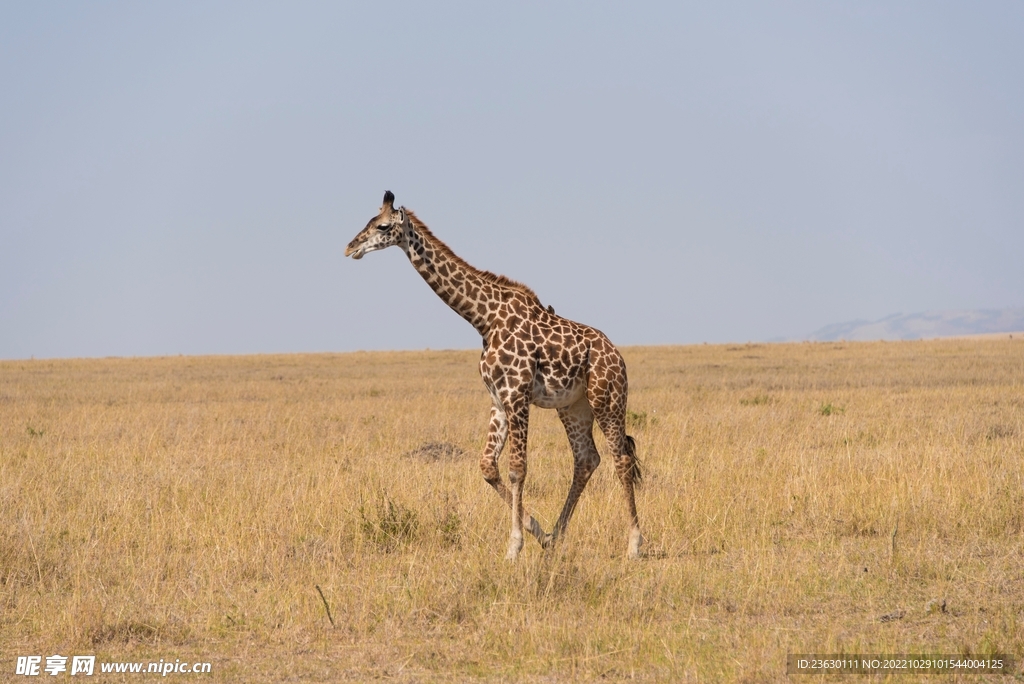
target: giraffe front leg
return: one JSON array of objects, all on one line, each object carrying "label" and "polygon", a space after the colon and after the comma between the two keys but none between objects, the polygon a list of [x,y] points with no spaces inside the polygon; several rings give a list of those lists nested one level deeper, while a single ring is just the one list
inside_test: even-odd
[{"label": "giraffe front leg", "polygon": [[524,543],[523,528],[521,516],[517,516],[516,512],[522,510],[522,482],[516,479],[510,474],[512,497],[513,520],[506,557],[508,561],[516,561]]},{"label": "giraffe front leg", "polygon": [[506,558],[511,561],[516,561],[523,546],[524,509],[522,497],[527,468],[527,456],[526,452],[529,408],[524,402],[522,406],[516,407],[513,411],[508,411],[510,440],[509,475],[511,493],[512,525]]},{"label": "giraffe front leg", "polygon": [[[498,465],[498,459],[506,442],[508,434],[508,423],[504,410],[496,406],[492,406],[491,410],[488,435],[484,453],[480,461],[480,467],[485,481],[493,487],[510,508],[514,509],[512,492],[502,479]],[[534,517],[523,509],[522,518],[522,526],[546,548],[551,535],[547,535]]]}]

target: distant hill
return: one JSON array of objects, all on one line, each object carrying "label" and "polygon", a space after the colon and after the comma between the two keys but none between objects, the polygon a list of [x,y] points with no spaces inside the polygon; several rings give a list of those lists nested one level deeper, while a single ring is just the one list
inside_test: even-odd
[{"label": "distant hill", "polygon": [[938,311],[910,314],[894,314],[874,322],[859,320],[825,326],[803,339],[818,341],[848,340],[853,341],[886,340],[902,340],[1024,331],[1024,308],[1002,309]]}]

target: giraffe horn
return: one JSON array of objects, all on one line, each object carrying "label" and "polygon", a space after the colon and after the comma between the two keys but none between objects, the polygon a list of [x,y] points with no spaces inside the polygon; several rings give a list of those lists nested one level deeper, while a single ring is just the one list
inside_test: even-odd
[{"label": "giraffe horn", "polygon": [[389,190],[385,192],[383,200],[383,208],[389,209],[389,211],[393,210],[393,205],[395,197],[393,193]]}]

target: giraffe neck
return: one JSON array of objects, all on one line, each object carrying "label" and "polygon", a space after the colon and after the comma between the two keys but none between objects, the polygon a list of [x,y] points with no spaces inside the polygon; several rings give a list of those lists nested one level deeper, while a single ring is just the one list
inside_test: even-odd
[{"label": "giraffe neck", "polygon": [[502,293],[499,284],[494,281],[501,277],[476,269],[457,256],[422,223],[413,218],[406,230],[406,241],[402,246],[412,265],[439,297],[486,338],[491,328],[497,306],[488,307],[488,303],[496,298],[500,301]]}]

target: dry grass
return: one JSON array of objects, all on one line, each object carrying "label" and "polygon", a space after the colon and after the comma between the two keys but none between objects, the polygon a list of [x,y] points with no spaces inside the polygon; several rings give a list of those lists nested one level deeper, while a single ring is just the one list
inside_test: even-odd
[{"label": "dry grass", "polygon": [[[631,423],[647,473],[638,501],[649,555],[638,563],[624,561],[626,516],[610,463],[597,470],[563,544],[547,555],[531,539],[514,567],[503,560],[509,526],[507,510],[478,474],[488,406],[472,351],[328,355],[1,362],[0,372],[0,668],[12,674],[14,654],[93,653],[101,658],[212,660],[215,680],[311,681],[390,676],[401,680],[624,678],[683,681],[768,681],[784,679],[787,652],[1024,653],[1024,342],[1015,339],[888,343],[706,346],[625,349],[631,377]],[[533,412],[526,502],[548,530],[560,507],[570,478],[569,448],[552,411]],[[330,604],[336,626],[329,624],[317,584]]]}]

